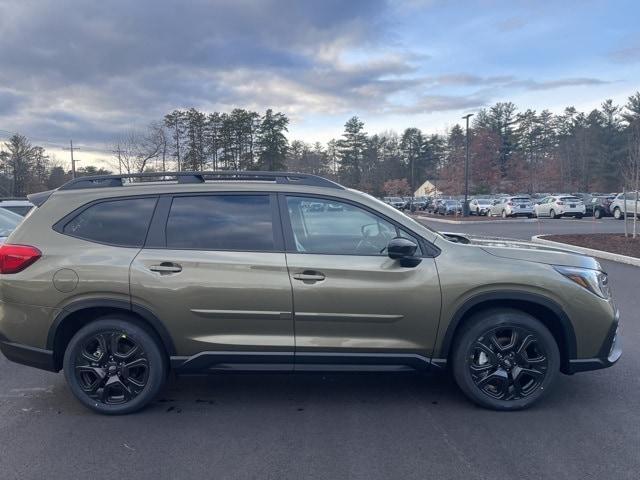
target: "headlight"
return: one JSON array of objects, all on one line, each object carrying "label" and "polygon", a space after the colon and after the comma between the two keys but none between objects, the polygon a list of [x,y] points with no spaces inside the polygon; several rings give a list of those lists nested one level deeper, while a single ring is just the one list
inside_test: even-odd
[{"label": "headlight", "polygon": [[554,266],[553,268],[562,275],[602,298],[607,299],[611,298],[611,293],[607,273],[597,270],[574,267],[560,266]]}]

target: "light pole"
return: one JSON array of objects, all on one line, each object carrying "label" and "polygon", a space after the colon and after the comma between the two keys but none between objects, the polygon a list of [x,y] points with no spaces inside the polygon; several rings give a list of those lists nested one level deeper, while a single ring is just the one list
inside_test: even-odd
[{"label": "light pole", "polygon": [[471,113],[461,117],[466,120],[466,132],[465,136],[466,144],[465,172],[465,188],[463,209],[463,216],[467,217],[469,213],[468,200],[468,194],[469,172],[469,118],[475,114]]}]

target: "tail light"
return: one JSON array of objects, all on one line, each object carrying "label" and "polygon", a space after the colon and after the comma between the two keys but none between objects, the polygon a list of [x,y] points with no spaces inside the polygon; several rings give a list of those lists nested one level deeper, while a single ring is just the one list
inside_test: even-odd
[{"label": "tail light", "polygon": [[25,245],[21,245],[3,244],[0,248],[0,274],[11,274],[19,272],[23,270],[40,258],[42,254],[37,248]]},{"label": "tail light", "polygon": [[565,204],[563,201],[556,201],[556,204],[561,206]]},{"label": "tail light", "polygon": [[509,206],[513,206],[513,202],[508,202],[507,205]]}]

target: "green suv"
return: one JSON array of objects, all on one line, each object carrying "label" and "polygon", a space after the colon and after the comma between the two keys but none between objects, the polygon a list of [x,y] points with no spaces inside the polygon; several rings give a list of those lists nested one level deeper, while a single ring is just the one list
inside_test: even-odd
[{"label": "green suv", "polygon": [[313,175],[276,172],[178,173],[85,177],[72,180],[56,190],[29,196],[35,207],[0,248],[0,349],[9,360],[56,372],[63,369],[68,385],[81,403],[100,413],[119,414],[135,411],[152,401],[162,388],[170,370],[178,373],[246,371],[399,371],[449,368],[462,391],[474,402],[493,409],[512,410],[528,407],[547,392],[561,372],[567,374],[611,366],[620,356],[617,309],[611,297],[606,275],[594,259],[574,253],[530,244],[437,233],[373,197]]}]

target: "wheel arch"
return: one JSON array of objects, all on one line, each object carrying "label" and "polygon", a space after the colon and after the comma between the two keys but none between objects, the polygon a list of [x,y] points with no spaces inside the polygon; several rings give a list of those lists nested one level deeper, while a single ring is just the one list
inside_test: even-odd
[{"label": "wheel arch", "polygon": [[493,308],[512,308],[520,310],[533,316],[540,321],[550,330],[558,345],[561,356],[561,371],[568,374],[570,370],[569,361],[576,358],[576,340],[573,325],[564,311],[555,301],[541,295],[523,292],[490,292],[477,295],[469,299],[457,310],[447,328],[440,349],[440,357],[444,359],[449,358],[453,341],[463,325],[475,314],[481,311]]},{"label": "wheel arch", "polygon": [[65,349],[72,336],[82,327],[99,317],[110,314],[125,314],[148,328],[156,334],[168,356],[176,354],[174,343],[168,330],[155,314],[145,307],[122,300],[106,299],[93,299],[74,302],[64,308],[56,317],[48,332],[46,349],[53,351],[53,363],[56,370],[61,370]]}]

